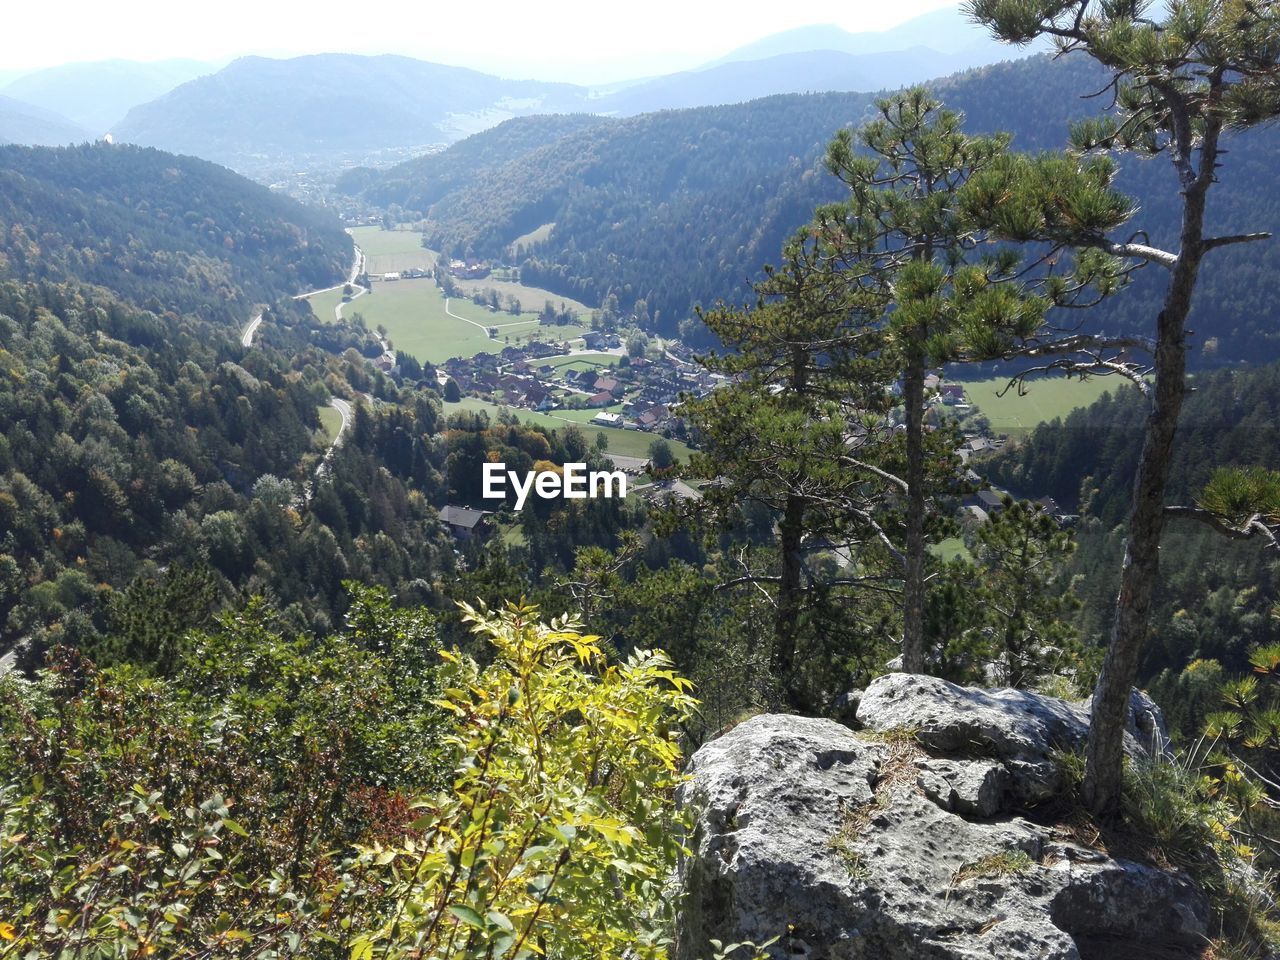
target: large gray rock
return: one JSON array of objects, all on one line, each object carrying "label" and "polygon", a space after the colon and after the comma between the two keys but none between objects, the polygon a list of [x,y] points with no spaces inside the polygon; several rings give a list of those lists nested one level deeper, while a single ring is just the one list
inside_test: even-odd
[{"label": "large gray rock", "polygon": [[[1060,790],[1060,753],[1082,751],[1089,725],[1089,702],[1076,703],[1015,689],[990,690],[962,687],[939,678],[895,672],[873,680],[858,702],[856,720],[859,725],[878,732],[910,731],[927,750],[953,755],[983,755],[1000,761],[1012,775],[1011,788],[1014,796],[1025,805],[1052,799]],[[1143,692],[1133,691],[1125,750],[1134,755],[1166,746],[1168,739],[1160,710]]]},{"label": "large gray rock", "polygon": [[[1150,955],[1154,946],[1190,957],[1204,944],[1208,914],[1205,897],[1182,875],[1109,856],[1075,842],[1069,832],[1022,817],[1015,784],[1023,765],[1050,763],[1040,736],[1062,736],[1069,745],[1082,721],[1076,712],[1044,698],[979,691],[970,709],[912,709],[913,723],[885,722],[884,731],[910,725],[915,738],[852,730],[832,721],[773,715],[754,717],[695,753],[679,799],[697,818],[679,876],[686,897],[678,937],[678,960],[712,957],[709,941],[777,940],[770,953],[781,960],[922,960],[926,958],[1077,960]],[[873,683],[859,706],[859,718],[891,716],[888,702],[907,699],[906,688],[935,689],[893,681],[901,696],[887,697]]]}]

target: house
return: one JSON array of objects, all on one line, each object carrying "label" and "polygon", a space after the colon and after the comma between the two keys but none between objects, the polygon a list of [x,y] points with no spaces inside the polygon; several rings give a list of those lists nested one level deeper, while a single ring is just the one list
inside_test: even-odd
[{"label": "house", "polygon": [[[602,391],[590,397],[586,402],[586,407],[602,407],[612,405],[615,401],[613,394],[606,391]],[[620,421],[622,415],[618,415]]]},{"label": "house", "polygon": [[602,350],[616,348],[622,344],[618,335],[597,331],[590,331],[582,335],[585,347],[589,350]]},{"label": "house", "polygon": [[548,357],[560,355],[569,352],[563,346],[546,343],[539,341],[532,341],[525,348],[525,352],[526,356],[534,359],[543,359]]},{"label": "house", "polygon": [[1001,512],[1005,509],[1004,498],[1004,494],[993,489],[988,488],[977,492],[976,497],[978,503],[988,514],[992,514]]},{"label": "house", "polygon": [[630,366],[633,370],[642,371],[654,366],[654,362],[644,357],[631,358]]},{"label": "house", "polygon": [[616,378],[608,376],[601,376],[593,383],[593,388],[597,391],[606,391],[615,394],[622,392],[623,386]]},{"label": "house", "polygon": [[448,526],[452,534],[459,540],[468,540],[486,535],[489,531],[489,518],[491,511],[478,510],[463,506],[448,505],[440,509],[439,514],[441,522]]},{"label": "house", "polygon": [[482,279],[488,276],[490,272],[489,266],[474,258],[469,258],[465,261],[456,259],[450,261],[449,270],[453,276],[466,279]]},{"label": "house", "polygon": [[603,411],[593,416],[589,423],[596,426],[621,428],[623,423],[623,418],[621,414],[609,413]]},{"label": "house", "polygon": [[535,385],[528,388],[524,393],[521,404],[532,409],[543,409],[548,402],[552,401],[551,394],[540,385]]},{"label": "house", "polygon": [[675,500],[681,500],[696,501],[702,499],[702,494],[697,490],[680,479],[658,481],[650,486],[643,495],[651,503],[668,502]]},{"label": "house", "polygon": [[639,428],[643,430],[653,430],[669,419],[669,412],[666,406],[660,404],[656,404],[643,409],[636,417],[636,421]]},{"label": "house", "polygon": [[631,476],[639,476],[649,469],[649,458],[633,457],[606,453],[606,457],[613,465],[617,469]]},{"label": "house", "polygon": [[940,391],[942,400],[944,404],[952,405],[964,403],[966,396],[963,384],[943,384]]},{"label": "house", "polygon": [[397,366],[397,361],[396,354],[393,350],[387,349],[380,356],[373,361],[375,368],[385,373],[390,373],[394,372]]},{"label": "house", "polygon": [[1062,513],[1061,509],[1057,503],[1052,497],[1045,496],[1033,501],[1038,508],[1051,516],[1056,517]]}]

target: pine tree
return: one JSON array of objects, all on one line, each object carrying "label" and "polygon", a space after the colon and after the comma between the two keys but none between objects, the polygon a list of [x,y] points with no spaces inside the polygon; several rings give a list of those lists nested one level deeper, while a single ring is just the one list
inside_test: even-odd
[{"label": "pine tree", "polygon": [[[683,409],[703,444],[690,463],[692,474],[714,481],[704,489],[702,509],[731,524],[748,504],[762,505],[777,517],[776,573],[756,569],[743,557],[741,574],[721,586],[772,586],[773,620],[770,661],[785,698],[794,706],[806,706],[812,695],[801,682],[803,666],[798,660],[799,641],[814,611],[805,601],[828,589],[864,585],[879,589],[890,576],[879,571],[887,555],[901,556],[875,515],[884,495],[884,482],[875,463],[893,440],[884,417],[885,395],[874,356],[883,338],[866,317],[877,317],[883,307],[879,292],[865,293],[832,281],[832,274],[817,267],[811,246],[793,245],[784,264],[756,288],[761,298],[753,308],[737,310],[725,307],[703,314],[703,319],[730,352],[701,358],[705,366],[729,375],[732,381],[704,397],[688,400]],[[834,547],[859,556],[862,572],[851,576],[820,577],[805,558],[816,549]]]},{"label": "pine tree", "polygon": [[[1006,41],[1022,44],[1047,35],[1065,52],[1082,51],[1111,71],[1114,115],[1085,121],[1072,130],[1072,146],[1081,153],[1133,153],[1168,156],[1176,173],[1182,218],[1175,246],[1166,250],[1151,244],[1141,231],[1121,241],[1107,236],[1125,221],[1102,181],[1094,191],[1081,191],[1054,176],[1086,164],[1105,174],[1108,164],[1063,156],[1016,162],[990,173],[973,209],[985,212],[992,226],[1011,239],[1095,250],[1168,272],[1162,303],[1149,337],[1120,338],[1080,335],[1057,337],[1036,345],[1036,355],[1069,370],[1121,373],[1136,382],[1150,403],[1129,517],[1126,549],[1108,648],[1093,700],[1084,794],[1096,814],[1111,815],[1118,810],[1123,768],[1123,737],[1131,689],[1147,634],[1153,593],[1159,578],[1159,548],[1166,515],[1165,499],[1178,420],[1187,388],[1188,321],[1198,277],[1209,253],[1227,246],[1265,239],[1265,233],[1213,237],[1205,227],[1209,196],[1225,154],[1223,138],[1280,117],[1280,13],[1273,4],[1236,0],[1173,0],[1156,11],[1138,0],[1095,3],[1086,0],[968,0],[968,13]],[[1127,351],[1146,350],[1154,359],[1150,384]]]},{"label": "pine tree", "polygon": [[877,102],[878,117],[857,132],[841,131],[828,149],[827,166],[850,190],[848,200],[818,210],[811,228],[824,266],[883,305],[884,350],[879,354],[887,378],[900,380],[904,408],[906,460],[900,483],[905,499],[905,542],[903,550],[903,670],[920,673],[927,669],[924,630],[926,543],[929,484],[926,472],[926,377],[930,369],[964,355],[963,330],[990,325],[1005,330],[1028,331],[1037,328],[1049,303],[1012,280],[1013,259],[980,255],[983,235],[960,201],[963,185],[1005,153],[1008,136],[975,137],[962,133],[962,118],[920,88]]}]

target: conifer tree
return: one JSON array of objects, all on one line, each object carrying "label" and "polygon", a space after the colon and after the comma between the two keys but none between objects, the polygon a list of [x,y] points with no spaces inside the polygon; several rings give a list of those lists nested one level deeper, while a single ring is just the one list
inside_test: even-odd
[{"label": "conifer tree", "polygon": [[891,574],[882,574],[871,556],[857,575],[818,578],[804,557],[817,546],[861,552],[860,545],[870,543],[878,559],[902,556],[875,516],[883,494],[882,472],[874,466],[891,440],[883,418],[885,395],[873,357],[881,340],[877,327],[866,322],[884,309],[879,291],[860,291],[838,283],[815,262],[812,245],[795,244],[789,248],[785,265],[756,287],[760,299],[752,309],[719,308],[702,316],[730,352],[701,358],[708,368],[728,374],[733,381],[702,398],[688,399],[683,410],[700,436],[703,449],[693,455],[690,470],[715,482],[704,489],[703,509],[726,521],[747,504],[761,504],[777,516],[777,572],[757,570],[744,559],[742,574],[722,586],[769,585],[774,608],[771,664],[786,699],[794,706],[805,706],[808,696],[798,678],[797,642],[806,625],[805,595],[815,590],[864,585],[880,590]]},{"label": "conifer tree", "polygon": [[[1082,121],[1072,131],[1072,146],[1080,154],[1133,153],[1168,157],[1176,174],[1182,215],[1177,238],[1166,250],[1139,231],[1122,240],[1110,236],[1128,217],[1119,217],[1104,183],[1083,192],[1057,175],[1089,165],[1105,173],[1101,160],[1059,156],[1011,160],[985,174],[971,208],[1008,239],[1102,251],[1133,264],[1151,265],[1167,273],[1162,304],[1147,336],[1113,338],[1083,334],[1044,338],[1024,351],[1066,370],[1119,373],[1132,379],[1148,399],[1149,409],[1130,510],[1125,553],[1108,648],[1094,695],[1085,787],[1086,798],[1096,814],[1111,815],[1118,809],[1123,767],[1123,739],[1130,694],[1147,634],[1152,598],[1159,576],[1159,547],[1167,513],[1165,499],[1177,422],[1187,389],[1186,368],[1192,301],[1200,272],[1213,250],[1264,239],[1268,234],[1214,235],[1205,227],[1210,195],[1225,157],[1224,138],[1280,117],[1280,13],[1274,3],[1249,0],[1173,0],[1157,8],[1140,0],[968,0],[969,15],[1006,41],[1023,44],[1047,35],[1064,52],[1082,51],[1111,71],[1112,115]],[[1152,355],[1151,381],[1131,357],[1135,349]]]},{"label": "conifer tree", "polygon": [[965,330],[989,326],[1015,335],[1038,328],[1049,303],[1014,281],[1012,257],[982,255],[983,234],[961,205],[961,190],[968,180],[1004,154],[1008,136],[968,136],[961,130],[961,116],[919,88],[877,102],[878,117],[856,132],[840,131],[827,152],[827,168],[849,187],[848,200],[819,209],[811,227],[823,265],[882,306],[883,349],[878,356],[886,378],[900,381],[905,412],[905,468],[899,482],[905,499],[902,666],[909,673],[927,669],[924,633],[926,534],[929,494],[926,470],[926,377],[930,369],[966,354]]}]

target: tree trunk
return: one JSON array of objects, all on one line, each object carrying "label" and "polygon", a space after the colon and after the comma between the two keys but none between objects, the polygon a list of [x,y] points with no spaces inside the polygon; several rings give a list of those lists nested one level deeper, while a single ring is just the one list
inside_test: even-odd
[{"label": "tree trunk", "polygon": [[774,628],[774,648],[773,652],[774,672],[790,705],[798,708],[802,706],[795,681],[796,637],[801,605],[802,552],[804,502],[800,497],[792,496],[787,499],[779,529],[779,544],[781,567]]},{"label": "tree trunk", "polygon": [[1123,778],[1123,741],[1129,701],[1149,627],[1150,607],[1159,572],[1159,550],[1164,521],[1165,496],[1177,425],[1186,390],[1186,323],[1203,252],[1203,219],[1208,179],[1185,190],[1181,248],[1157,323],[1154,390],[1134,486],[1123,567],[1109,644],[1094,692],[1083,789],[1087,805],[1098,817],[1111,818],[1118,812]]},{"label": "tree trunk", "polygon": [[902,670],[911,673],[925,672],[924,611],[924,579],[925,549],[924,526],[926,504],[924,474],[924,357],[914,350],[904,370],[904,391],[906,422],[907,487],[902,662]]},{"label": "tree trunk", "polygon": [[[803,543],[806,502],[802,496],[791,491],[786,498],[779,524],[780,577],[774,626],[773,667],[784,696],[791,707],[804,708],[803,698],[795,681],[798,623],[802,605]],[[804,348],[796,345],[791,350],[788,384],[795,396],[802,396],[807,389],[810,357]]]}]

